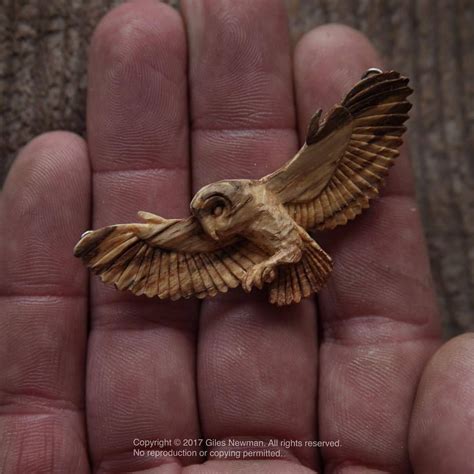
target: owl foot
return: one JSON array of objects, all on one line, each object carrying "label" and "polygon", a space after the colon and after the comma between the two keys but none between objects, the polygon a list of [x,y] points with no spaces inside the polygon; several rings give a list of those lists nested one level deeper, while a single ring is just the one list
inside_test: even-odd
[{"label": "owl foot", "polygon": [[274,280],[276,276],[276,272],[275,265],[264,263],[256,264],[251,270],[248,271],[246,276],[242,284],[243,289],[248,293],[252,290],[252,286],[256,286],[258,289],[262,289],[264,283],[270,283]]}]

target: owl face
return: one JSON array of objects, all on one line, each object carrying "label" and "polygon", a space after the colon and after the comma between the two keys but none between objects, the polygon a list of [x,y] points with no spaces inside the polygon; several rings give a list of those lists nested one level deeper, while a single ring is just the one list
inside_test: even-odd
[{"label": "owl face", "polygon": [[192,200],[190,205],[191,211],[195,217],[199,220],[206,234],[215,240],[224,240],[230,238],[239,232],[242,226],[240,209],[245,205],[245,196],[250,184],[244,180],[230,180],[213,183],[202,188],[196,194]]}]

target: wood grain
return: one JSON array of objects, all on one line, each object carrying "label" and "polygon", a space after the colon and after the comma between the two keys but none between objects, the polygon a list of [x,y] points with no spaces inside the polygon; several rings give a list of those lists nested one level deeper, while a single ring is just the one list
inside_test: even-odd
[{"label": "wood grain", "polygon": [[315,230],[325,230],[344,225],[370,206],[370,200],[378,196],[385,177],[398,156],[411,104],[407,98],[413,91],[408,85],[409,79],[396,72],[371,68],[351,89],[340,103],[328,110],[323,119],[319,110],[311,118],[304,145],[288,162],[270,174],[259,179],[230,179],[208,184],[197,191],[190,203],[191,216],[184,219],[169,219],[144,211],[137,213],[146,223],[118,224],[85,232],[74,248],[74,254],[105,283],[112,284],[119,290],[128,290],[135,294],[176,300],[193,296],[200,298],[212,297],[240,285],[249,293],[254,286],[260,289],[269,284],[269,302],[281,306],[299,302],[322,288],[332,272],[332,260],[308,232]]},{"label": "wood grain", "polygon": [[[358,28],[368,36],[382,53],[389,65],[410,77],[415,92],[409,131],[412,157],[417,181],[417,193],[428,243],[434,278],[444,319],[445,333],[448,337],[474,328],[474,162],[471,155],[474,144],[474,33],[474,1],[465,0],[287,0],[292,35],[295,41],[306,31],[318,25],[329,22],[339,22]],[[53,129],[66,129],[84,134],[87,46],[94,27],[108,9],[121,2],[117,0],[0,0],[0,178],[1,182],[18,149],[39,133]]]}]

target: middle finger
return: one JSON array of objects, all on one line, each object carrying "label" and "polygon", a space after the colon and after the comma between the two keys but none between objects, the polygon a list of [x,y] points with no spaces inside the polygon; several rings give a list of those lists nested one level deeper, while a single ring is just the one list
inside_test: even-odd
[{"label": "middle finger", "polygon": [[[190,69],[193,163],[193,185],[194,191],[207,183],[226,178],[258,178],[274,170],[292,156],[298,146],[292,90],[292,77],[286,13],[281,3],[273,1],[208,1],[188,1],[183,4],[190,46]],[[255,290],[248,296],[234,289],[228,294],[204,302],[201,313],[198,360],[198,388],[202,426],[205,436],[225,441],[230,437],[262,438],[315,439],[316,361],[317,352],[316,341],[315,306],[310,300],[288,308],[278,309],[268,303],[266,294]],[[314,450],[297,448],[292,451],[304,464],[315,466]]]}]

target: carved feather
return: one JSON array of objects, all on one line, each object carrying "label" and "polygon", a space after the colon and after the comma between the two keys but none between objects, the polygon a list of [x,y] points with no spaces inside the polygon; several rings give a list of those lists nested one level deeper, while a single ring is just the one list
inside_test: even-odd
[{"label": "carved feather", "polygon": [[298,303],[304,298],[318,292],[325,284],[329,276],[333,266],[331,258],[321,248],[315,241],[308,242],[304,245],[302,257],[300,261],[294,264],[278,266],[278,275],[270,285],[270,292],[269,301],[280,306]]}]

